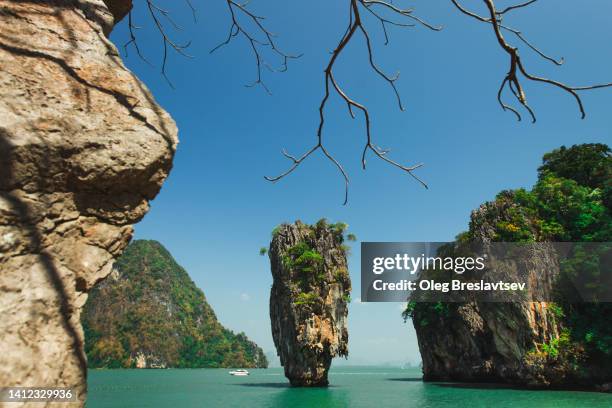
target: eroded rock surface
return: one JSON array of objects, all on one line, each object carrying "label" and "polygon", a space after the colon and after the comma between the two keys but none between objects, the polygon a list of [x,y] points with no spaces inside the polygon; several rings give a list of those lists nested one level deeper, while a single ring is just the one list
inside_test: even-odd
[{"label": "eroded rock surface", "polygon": [[293,224],[283,224],[274,231],[269,253],[273,278],[270,300],[270,311],[273,339],[287,378],[293,386],[328,386],[328,372],[333,356],[348,356],[348,336],[347,319],[351,285],[347,267],[346,252],[348,248],[343,245],[345,224],[328,224],[322,221],[311,227],[298,221]]},{"label": "eroded rock surface", "polygon": [[[537,350],[559,337],[561,330],[560,322],[552,309],[553,305],[546,302],[521,301],[517,302],[491,303],[480,301],[455,303],[418,303],[411,315],[417,335],[422,360],[424,379],[433,381],[503,382],[534,386],[545,386],[564,383],[568,380],[563,376],[564,366],[545,366],[538,358]],[[558,257],[552,246],[542,243],[531,247],[527,254],[522,254],[520,263],[525,269],[521,276],[528,276],[530,290],[524,296],[530,299],[552,299],[553,284],[560,272]],[[503,199],[483,205],[472,213],[470,227],[471,242],[485,251],[495,235],[495,227],[510,216],[513,205]],[[509,281],[525,281],[509,274],[505,279]],[[510,266],[509,271],[516,266],[514,262],[510,265],[498,264],[495,268]],[[428,279],[426,272],[420,279]],[[492,276],[493,271],[489,271],[487,277]]]},{"label": "eroded rock surface", "polygon": [[148,201],[155,197],[170,169],[177,141],[177,130],[170,116],[158,106],[145,86],[124,67],[116,49],[106,37],[114,24],[131,6],[131,1],[106,0],[112,11],[101,0],[61,1],[0,1],[0,309],[2,317],[0,321],[0,385],[11,386],[75,387],[81,402],[85,397],[86,360],[83,351],[83,333],[79,322],[81,309],[91,288],[110,273],[113,262],[130,240],[133,224],[142,218],[148,210]]},{"label": "eroded rock surface", "polygon": [[[498,281],[527,283],[525,289],[512,293],[449,293],[449,298],[434,294],[424,298],[413,292],[404,316],[413,318],[422,356],[425,380],[443,380],[505,382],[529,387],[574,389],[578,387],[610,392],[612,377],[612,332],[609,320],[612,310],[609,303],[610,273],[612,222],[609,203],[612,191],[612,150],[605,144],[581,144],[568,147],[563,146],[543,155],[537,181],[531,189],[505,190],[496,195],[495,199],[482,205],[472,213],[469,230],[459,235],[454,242],[439,249],[446,256],[487,256],[484,269],[463,274],[463,281]],[[418,278],[457,279],[458,274],[426,269]]]}]

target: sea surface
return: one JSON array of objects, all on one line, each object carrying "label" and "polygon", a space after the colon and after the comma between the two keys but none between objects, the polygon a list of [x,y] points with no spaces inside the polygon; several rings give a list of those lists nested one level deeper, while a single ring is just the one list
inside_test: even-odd
[{"label": "sea surface", "polygon": [[574,391],[530,391],[492,385],[475,385],[440,383],[422,383],[419,369],[404,369],[388,367],[337,367],[330,370],[330,388],[290,388],[281,368],[250,370],[251,375],[244,377],[229,376],[227,369],[113,370],[90,370],[88,376],[89,390],[87,408],[124,407],[165,407],[174,408],[197,407],[317,407],[351,407],[384,408],[388,407],[421,408],[521,408],[612,407],[612,394]]}]

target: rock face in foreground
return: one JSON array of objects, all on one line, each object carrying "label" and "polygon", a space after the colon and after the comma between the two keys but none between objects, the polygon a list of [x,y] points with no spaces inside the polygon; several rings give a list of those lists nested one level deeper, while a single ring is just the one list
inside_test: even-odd
[{"label": "rock face in foreground", "polygon": [[80,311],[92,287],[111,272],[112,263],[131,239],[133,224],[141,219],[148,210],[148,201],[155,197],[170,169],[177,141],[177,130],[170,116],[158,106],[145,86],[124,67],[116,49],[106,37],[115,23],[131,6],[131,1],[108,0],[52,1],[0,1],[0,256],[0,349],[0,385],[10,386],[75,387],[81,402],[85,399],[86,362],[80,318]]},{"label": "rock face in foreground", "polygon": [[85,347],[90,367],[103,368],[197,368],[208,367],[267,368],[267,360],[262,350],[243,333],[236,334],[221,325],[203,293],[193,282],[186,271],[178,264],[167,250],[157,241],[139,240],[132,242],[117,261],[109,278],[93,289],[85,306],[82,318],[86,343]]},{"label": "rock face in foreground", "polygon": [[273,280],[270,298],[270,311],[273,339],[287,378],[293,386],[328,386],[328,372],[333,356],[348,356],[348,337],[347,320],[351,286],[346,257],[347,247],[343,245],[345,224],[328,224],[323,220],[311,227],[298,221],[293,224],[283,224],[275,229],[269,251]]}]

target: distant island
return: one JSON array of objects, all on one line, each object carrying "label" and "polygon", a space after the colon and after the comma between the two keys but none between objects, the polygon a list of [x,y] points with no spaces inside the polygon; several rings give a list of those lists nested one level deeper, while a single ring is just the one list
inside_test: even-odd
[{"label": "distant island", "polygon": [[236,334],[221,325],[203,293],[190,278],[188,274],[158,241],[136,240],[131,243],[116,263],[111,276],[92,290],[82,315],[82,322],[85,334],[85,348],[90,368],[204,368],[233,367],[266,368],[269,363],[263,351],[243,333]]}]

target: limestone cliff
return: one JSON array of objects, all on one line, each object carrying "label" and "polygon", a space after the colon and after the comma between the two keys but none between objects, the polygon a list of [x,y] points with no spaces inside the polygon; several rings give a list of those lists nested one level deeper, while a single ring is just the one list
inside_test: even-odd
[{"label": "limestone cliff", "polygon": [[75,387],[81,402],[85,398],[86,359],[83,350],[83,334],[80,323],[80,311],[92,287],[110,273],[113,262],[130,240],[133,224],[142,218],[148,210],[148,201],[155,197],[170,169],[177,141],[177,130],[170,116],[158,106],[145,86],[123,65],[116,49],[107,37],[116,19],[120,19],[131,6],[129,0],[25,1],[0,0],[0,269],[0,334],[0,385],[11,386]]},{"label": "limestone cliff", "polygon": [[[504,303],[470,302],[410,302],[404,316],[413,318],[423,362],[423,371],[425,380],[447,380],[489,382],[505,382],[534,387],[596,387],[602,390],[612,390],[612,329],[609,318],[612,307],[606,302],[595,303],[591,300],[576,302],[576,289],[583,285],[604,290],[610,279],[609,261],[612,254],[609,245],[602,245],[598,259],[580,251],[568,252],[569,258],[564,260],[556,255],[552,242],[579,242],[576,247],[583,248],[590,243],[609,242],[612,237],[612,215],[609,200],[612,183],[612,154],[608,145],[584,144],[556,150],[545,155],[538,179],[532,190],[502,191],[495,200],[484,204],[472,212],[469,231],[460,235],[449,251],[458,251],[462,246],[475,244],[485,248],[500,242],[529,242],[526,253],[509,257],[514,265],[523,264],[529,283],[524,300]],[[427,278],[429,271],[420,277]]]},{"label": "limestone cliff", "polygon": [[293,386],[328,386],[328,372],[333,356],[348,356],[348,336],[347,319],[351,285],[347,267],[346,253],[347,249],[343,244],[346,225],[341,223],[329,225],[323,220],[312,226],[297,221],[293,224],[283,224],[275,229],[269,251],[273,281],[270,298],[270,311],[273,339],[286,376]]},{"label": "limestone cliff", "polygon": [[82,316],[89,367],[102,368],[215,368],[223,367],[253,368],[267,368],[267,360],[262,350],[243,333],[236,334],[221,325],[203,293],[190,278],[186,270],[179,265],[168,251],[158,241],[136,240],[131,243],[114,265],[112,275],[91,291]]},{"label": "limestone cliff", "polygon": [[[534,367],[527,362],[526,356],[539,345],[548,344],[558,338],[560,333],[559,321],[545,302],[523,302],[491,303],[479,301],[457,303],[451,302],[424,303],[416,305],[412,315],[422,359],[424,380],[430,381],[508,382],[522,384],[539,385],[544,380]],[[506,274],[505,281],[530,281],[530,293],[523,295],[539,299],[550,298],[541,292],[552,291],[551,283],[559,276],[559,264],[554,251],[544,244],[541,248],[529,248],[525,257],[518,257],[525,267],[527,279]],[[472,213],[470,237],[486,253],[488,244],[493,238],[495,228],[508,213],[508,202],[487,203]],[[474,276],[475,282],[486,276],[488,281],[494,271],[488,271],[482,276]],[[462,244],[460,239],[450,251],[459,251]],[[429,279],[428,273],[423,273],[420,279]],[[498,262],[497,269],[509,266]]]}]

